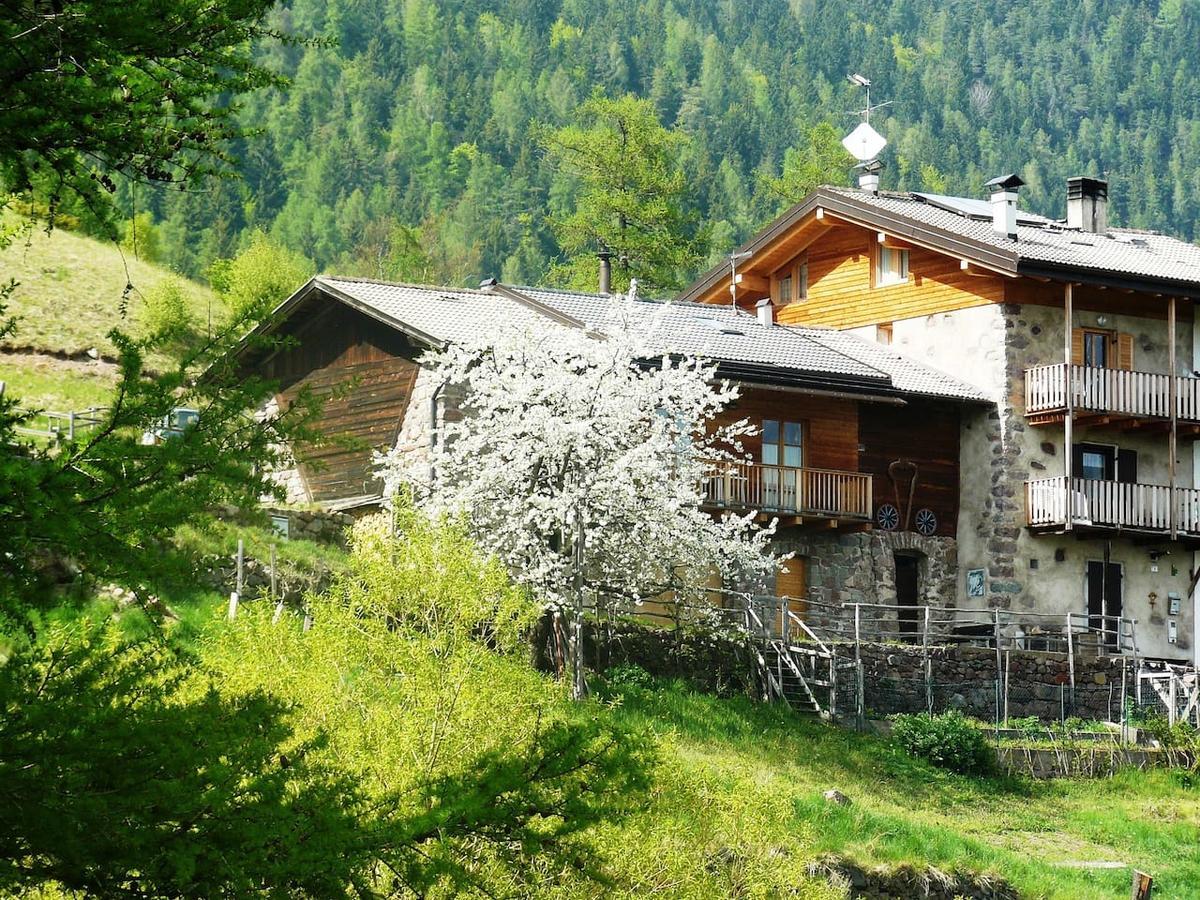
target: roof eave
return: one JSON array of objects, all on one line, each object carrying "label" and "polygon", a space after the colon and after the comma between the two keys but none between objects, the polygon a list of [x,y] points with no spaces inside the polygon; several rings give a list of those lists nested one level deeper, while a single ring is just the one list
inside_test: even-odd
[{"label": "roof eave", "polygon": [[[1017,275],[1018,259],[1015,241],[1013,252],[1006,252],[984,243],[974,241],[936,227],[855,202],[853,198],[822,187],[781,215],[734,252],[755,254],[820,207],[838,219],[864,227],[882,231],[931,250],[970,261],[1004,275]],[[728,272],[728,265],[723,262],[711,268],[677,298],[683,301],[692,301],[715,287]]]},{"label": "roof eave", "polygon": [[1070,282],[1144,293],[1200,299],[1200,283],[1133,275],[1125,275],[1066,264],[1041,261],[1024,258],[1018,264],[1018,274],[1027,277],[1048,279],[1065,283]]}]

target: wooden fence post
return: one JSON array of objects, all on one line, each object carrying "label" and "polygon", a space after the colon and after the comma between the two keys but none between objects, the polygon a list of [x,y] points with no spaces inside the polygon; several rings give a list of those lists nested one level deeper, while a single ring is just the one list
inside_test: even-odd
[{"label": "wooden fence post", "polygon": [[1074,646],[1072,624],[1072,613],[1067,613],[1065,627],[1067,640],[1069,680],[1072,702],[1074,707],[1075,685],[1075,661]]},{"label": "wooden fence post", "polygon": [[244,540],[239,538],[237,545],[236,564],[236,591],[239,596],[243,593],[244,559]]},{"label": "wooden fence post", "polygon": [[1131,900],[1150,900],[1152,891],[1152,877],[1146,873],[1133,869]]}]

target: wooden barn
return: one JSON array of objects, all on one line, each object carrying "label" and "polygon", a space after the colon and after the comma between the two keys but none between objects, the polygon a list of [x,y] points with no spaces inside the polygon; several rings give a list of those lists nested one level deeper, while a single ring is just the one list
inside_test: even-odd
[{"label": "wooden barn", "polygon": [[[742,398],[724,415],[753,422],[760,433],[745,443],[746,461],[718,466],[706,486],[706,503],[712,510],[755,510],[780,522],[778,541],[801,555],[780,574],[775,592],[828,606],[858,600],[916,605],[945,602],[944,581],[953,568],[959,508],[959,444],[962,419],[987,406],[983,393],[960,379],[907,358],[878,343],[831,329],[783,326],[768,317],[726,305],[641,302],[639,308],[657,318],[670,350],[716,360],[719,372],[742,386]],[[419,362],[424,350],[489,334],[505,326],[602,330],[618,305],[612,296],[492,285],[476,290],[413,286],[324,276],[313,279],[273,313],[259,329],[294,339],[271,355],[246,359],[256,372],[280,381],[276,403],[285,404],[306,386],[328,400],[320,428],[343,442],[319,449],[295,447],[296,466],[279,474],[293,500],[338,509],[371,508],[382,500],[371,462],[375,452],[394,450],[404,455],[417,482],[427,469],[440,422],[457,412]],[[870,566],[881,552],[911,561],[913,580],[878,579]]]}]

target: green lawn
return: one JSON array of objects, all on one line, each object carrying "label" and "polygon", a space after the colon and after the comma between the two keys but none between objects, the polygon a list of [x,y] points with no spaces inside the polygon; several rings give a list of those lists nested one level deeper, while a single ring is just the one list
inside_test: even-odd
[{"label": "green lawn", "polygon": [[[1156,898],[1200,897],[1200,795],[1188,775],[1177,772],[1126,772],[1113,779],[1040,782],[1011,779],[973,779],[946,774],[910,758],[887,740],[861,735],[751,702],[718,700],[676,686],[625,696],[612,715],[660,735],[671,751],[667,766],[728,791],[770,799],[751,841],[760,848],[793,843],[807,857],[834,852],[866,865],[903,863],[1001,876],[1029,898],[1129,897],[1129,869],[1084,868],[1082,863],[1121,862],[1153,874]],[[657,813],[684,826],[709,814],[691,798],[666,795],[656,800]],[[843,791],[853,802],[848,808],[831,804],[821,795],[831,787]]]},{"label": "green lawn", "polygon": [[[80,354],[92,348],[107,356],[114,352],[106,333],[116,327],[133,334],[141,334],[140,318],[145,294],[170,274],[167,270],[135,258],[115,245],[59,229],[47,234],[37,226],[0,251],[0,281],[17,280],[18,286],[8,301],[7,315],[18,317],[17,329],[0,347],[0,381],[6,381],[9,394],[20,397],[24,406],[58,410],[77,409],[104,403],[115,378],[112,366],[88,361],[58,360],[40,354],[12,353],[14,347],[54,353]],[[204,334],[211,314],[216,324],[224,317],[224,307],[207,287],[184,281],[192,327]],[[155,352],[146,360],[151,368],[161,368],[171,362],[167,355]]]},{"label": "green lawn", "polygon": [[115,367],[99,361],[85,363],[57,359],[41,354],[5,354],[0,350],[0,381],[6,382],[6,393],[20,399],[20,405],[25,408],[57,411],[78,411],[93,406],[103,406],[109,403],[112,390],[116,382]]}]

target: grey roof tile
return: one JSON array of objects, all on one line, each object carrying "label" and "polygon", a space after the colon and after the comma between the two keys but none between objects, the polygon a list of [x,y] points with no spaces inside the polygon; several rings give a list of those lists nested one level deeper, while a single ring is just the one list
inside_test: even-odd
[{"label": "grey roof tile", "polygon": [[[937,370],[854,335],[821,329],[761,325],[754,316],[727,306],[641,300],[631,307],[652,343],[661,344],[661,351],[687,354],[722,362],[754,365],[799,373],[836,376],[913,394],[967,400],[985,400],[979,390]],[[477,343],[504,327],[524,327],[549,334],[565,326],[541,311],[501,292],[388,283],[361,279],[319,275],[317,283],[407,329],[437,342]],[[522,287],[514,288],[520,295],[600,332],[615,325],[626,305],[614,296]]]},{"label": "grey roof tile", "polygon": [[[1163,234],[1111,227],[1105,234],[1095,234],[1065,227],[1063,223],[1024,213],[1019,215],[1016,241],[995,231],[990,220],[946,209],[931,200],[935,195],[881,192],[876,194],[855,188],[824,188],[854,202],[912,220],[916,223],[955,234],[1011,256],[1014,262],[1029,261],[1092,271],[1200,284],[1200,246]],[[957,200],[974,209],[979,203],[968,198],[937,198],[940,202]]]},{"label": "grey roof tile", "polygon": [[[982,391],[950,375],[853,334],[826,329],[759,324],[755,317],[730,306],[681,302],[656,303],[647,301],[640,304],[646,316],[660,314],[670,350],[722,361],[756,363],[809,372],[822,372],[882,379],[896,389],[908,393],[947,398],[985,400]],[[522,292],[602,329],[620,306],[612,297],[533,288],[517,288]]]}]

